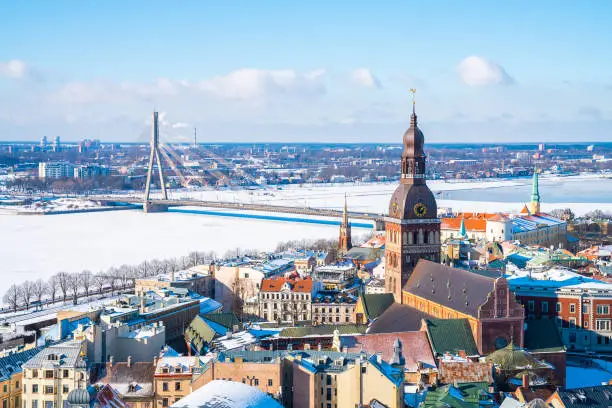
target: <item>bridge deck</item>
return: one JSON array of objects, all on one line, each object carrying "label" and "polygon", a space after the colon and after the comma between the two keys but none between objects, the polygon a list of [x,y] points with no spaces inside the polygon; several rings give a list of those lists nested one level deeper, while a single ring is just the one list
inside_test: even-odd
[{"label": "bridge deck", "polygon": [[[153,204],[173,207],[180,206],[191,206],[249,211],[258,211],[278,213],[285,213],[316,216],[333,217],[341,217],[343,212],[339,210],[304,207],[283,206],[264,204],[242,203],[215,201],[183,200],[169,200],[150,200],[149,203]],[[114,203],[128,203],[132,204],[139,203],[143,203],[142,199],[127,197],[90,197],[90,199],[103,202]],[[359,212],[348,212],[349,218],[373,221],[382,221],[385,215]]]}]

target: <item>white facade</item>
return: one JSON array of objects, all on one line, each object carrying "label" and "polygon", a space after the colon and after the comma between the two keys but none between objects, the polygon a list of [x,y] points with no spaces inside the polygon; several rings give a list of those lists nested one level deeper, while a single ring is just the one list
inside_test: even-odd
[{"label": "white facade", "polygon": [[39,165],[38,174],[39,178],[43,179],[48,178],[54,179],[63,178],[72,178],[74,175],[74,165],[67,162],[61,161],[59,162],[40,162]]}]

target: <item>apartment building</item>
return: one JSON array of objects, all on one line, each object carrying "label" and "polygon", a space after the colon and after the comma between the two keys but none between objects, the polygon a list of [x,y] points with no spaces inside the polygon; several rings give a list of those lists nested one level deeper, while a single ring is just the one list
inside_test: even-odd
[{"label": "apartment building", "polygon": [[41,351],[41,348],[34,348],[32,349],[7,355],[4,357],[0,358],[0,403],[2,408],[21,408],[22,394],[23,389],[22,382],[22,365]]},{"label": "apartment building", "polygon": [[42,350],[23,365],[23,406],[30,408],[53,408],[62,407],[69,393],[75,389],[85,389],[89,383],[89,372],[83,357],[86,353],[81,341],[69,341],[50,346]]},{"label": "apartment building", "polygon": [[270,321],[302,322],[311,320],[311,305],[313,293],[315,293],[317,286],[310,277],[304,278],[294,278],[276,277],[263,280],[259,297],[259,316],[265,320]]},{"label": "apartment building", "polygon": [[178,356],[176,357],[163,357],[158,359],[156,364],[154,378],[155,404],[155,408],[167,407],[175,403],[192,392],[192,379],[194,368],[199,366],[200,357],[194,356]]}]

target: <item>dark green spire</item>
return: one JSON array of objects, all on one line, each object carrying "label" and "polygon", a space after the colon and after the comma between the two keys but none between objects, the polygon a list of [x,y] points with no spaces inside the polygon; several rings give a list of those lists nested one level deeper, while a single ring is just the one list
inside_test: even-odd
[{"label": "dark green spire", "polygon": [[539,203],[540,201],[539,187],[538,180],[538,170],[534,169],[532,185],[532,187],[531,202],[535,203]]}]

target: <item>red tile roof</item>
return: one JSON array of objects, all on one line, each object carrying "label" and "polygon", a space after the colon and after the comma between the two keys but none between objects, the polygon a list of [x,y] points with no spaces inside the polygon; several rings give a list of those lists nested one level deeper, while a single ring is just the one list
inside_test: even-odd
[{"label": "red tile roof", "polygon": [[[464,220],[464,224],[467,231],[474,231],[485,232],[487,219],[475,219],[469,218]],[[462,218],[441,218],[441,229],[459,230],[461,224]]]},{"label": "red tile roof", "polygon": [[402,332],[378,334],[368,334],[357,336],[342,336],[341,341],[341,345],[347,347],[349,352],[359,352],[362,350],[369,354],[372,353],[382,352],[382,359],[389,362],[393,355],[393,344],[396,339],[399,339],[402,345],[402,354],[405,360],[405,367],[408,371],[415,372],[417,369],[419,361],[423,362],[426,366],[435,367],[435,361],[429,343],[426,332],[422,331],[415,331],[411,332]]},{"label": "red tile roof", "polygon": [[270,278],[262,280],[261,292],[280,292],[281,288],[285,283],[289,283],[290,287],[293,292],[301,292],[308,293],[312,292],[312,288],[313,282],[311,277],[307,277],[303,279],[295,278],[277,277]]}]

